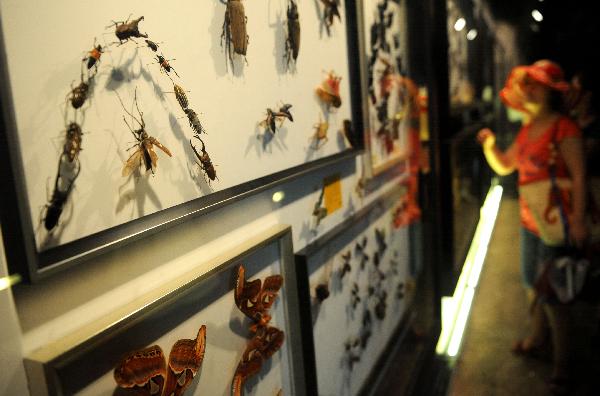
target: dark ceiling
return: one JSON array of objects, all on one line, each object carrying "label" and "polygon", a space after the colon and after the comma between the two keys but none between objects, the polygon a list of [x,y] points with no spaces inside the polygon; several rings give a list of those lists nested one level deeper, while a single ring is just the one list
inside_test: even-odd
[{"label": "dark ceiling", "polygon": [[[563,66],[568,74],[572,73],[579,68],[585,66],[595,65],[600,42],[600,23],[593,0],[485,0],[495,19],[513,24],[517,32],[518,44],[528,63],[543,58],[555,60]],[[543,22],[537,23],[533,20],[531,13],[533,9],[538,9],[544,17]]]}]

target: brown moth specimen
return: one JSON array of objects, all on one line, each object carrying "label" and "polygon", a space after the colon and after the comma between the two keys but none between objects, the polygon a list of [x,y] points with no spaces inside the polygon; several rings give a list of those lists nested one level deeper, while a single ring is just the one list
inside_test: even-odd
[{"label": "brown moth specimen", "polygon": [[[241,0],[226,0],[226,9],[221,38],[221,47],[225,41],[225,50],[232,68],[234,68],[232,50],[232,44],[233,46],[233,52],[245,57],[249,40],[246,28],[246,23],[247,19],[245,15],[244,7]],[[224,4],[225,0],[221,0]]]},{"label": "brown moth specimen", "polygon": [[338,108],[341,106],[342,102],[340,94],[340,85],[341,77],[336,75],[333,71],[328,71],[325,79],[316,89],[317,96],[328,106],[332,106]]},{"label": "brown moth specimen", "polygon": [[279,350],[284,341],[284,332],[274,327],[269,325],[271,318],[269,311],[283,283],[282,275],[273,275],[265,278],[264,283],[259,279],[247,282],[245,278],[245,268],[240,264],[234,295],[235,302],[238,308],[254,322],[249,328],[253,336],[249,341],[236,370],[232,383],[232,395],[239,396],[243,395],[243,386],[246,380],[259,372],[264,362]]},{"label": "brown moth specimen", "polygon": [[63,147],[63,154],[67,156],[70,163],[77,159],[79,152],[83,149],[81,148],[82,136],[82,131],[80,126],[76,122],[72,122],[67,126],[65,141]]},{"label": "brown moth specimen", "polygon": [[121,21],[120,22],[110,21],[114,24],[107,27],[115,26],[115,34],[119,40],[118,46],[127,42],[133,38],[148,38],[148,34],[140,33],[138,25],[140,21],[144,20],[144,15],[138,18],[131,21],[129,21],[130,15],[125,22]]},{"label": "brown moth specimen", "polygon": [[170,157],[172,156],[171,152],[155,138],[149,135],[145,129],[145,122],[143,118],[143,114],[140,110],[137,101],[137,89],[134,96],[134,102],[140,118],[139,120],[131,113],[126,108],[117,92],[117,96],[123,108],[128,115],[139,124],[140,128],[135,131],[123,116],[123,119],[137,142],[132,148],[136,148],[134,152],[125,163],[121,174],[125,177],[129,176],[132,172],[144,165],[146,171],[150,171],[154,174],[154,170],[157,166],[158,157],[152,148],[157,147]]},{"label": "brown moth specimen", "polygon": [[205,148],[205,145],[203,141],[198,135],[194,135],[194,138],[198,139],[202,144],[201,150],[202,154],[199,153],[196,148],[193,144],[190,138],[190,144],[199,162],[198,165],[208,178],[211,182],[217,179],[216,171],[208,153]]},{"label": "brown moth specimen", "polygon": [[309,138],[315,142],[313,149],[317,150],[320,149],[328,140],[327,133],[329,126],[328,121],[322,121],[320,117],[319,123],[314,124],[315,133]]},{"label": "brown moth specimen", "polygon": [[182,339],[177,341],[172,348],[167,362],[160,346],[156,345],[132,352],[123,357],[114,370],[114,378],[119,387],[130,390],[132,394],[147,396],[160,396],[183,395],[186,390],[199,370],[204,357],[206,341],[206,326],[202,325],[199,330],[196,339]]},{"label": "brown moth specimen", "polygon": [[291,60],[296,61],[299,53],[300,41],[300,28],[299,15],[297,5],[294,0],[289,0],[287,12],[287,35],[285,45],[285,52],[286,66],[289,68]]}]

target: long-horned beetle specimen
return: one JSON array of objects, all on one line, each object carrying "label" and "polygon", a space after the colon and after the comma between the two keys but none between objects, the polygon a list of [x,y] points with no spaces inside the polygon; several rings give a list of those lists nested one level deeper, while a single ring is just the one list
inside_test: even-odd
[{"label": "long-horned beetle specimen", "polygon": [[299,53],[300,41],[300,26],[298,10],[296,2],[293,0],[289,0],[287,12],[287,35],[285,45],[285,52],[286,66],[289,68],[291,60],[296,61]]},{"label": "long-horned beetle specimen", "polygon": [[233,68],[232,43],[233,45],[233,52],[246,57],[247,46],[249,41],[246,29],[246,23],[247,19],[245,14],[244,7],[241,0],[221,0],[221,2],[226,4],[226,9],[221,38],[221,47],[225,41],[225,51]]}]

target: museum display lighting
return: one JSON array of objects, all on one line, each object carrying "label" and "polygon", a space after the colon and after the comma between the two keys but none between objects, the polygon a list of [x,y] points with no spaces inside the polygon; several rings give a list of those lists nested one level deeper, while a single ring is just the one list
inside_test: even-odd
[{"label": "museum display lighting", "polygon": [[531,12],[531,14],[533,18],[536,22],[540,22],[543,21],[543,16],[539,10],[535,9]]},{"label": "museum display lighting", "polygon": [[9,288],[18,283],[22,280],[21,276],[19,274],[15,274],[13,275],[7,276],[0,278],[0,291],[2,291]]},{"label": "museum display lighting", "polygon": [[442,330],[436,348],[438,354],[452,357],[456,356],[459,350],[475,292],[482,269],[495,223],[502,195],[503,188],[494,181],[487,195],[480,212],[480,218],[460,275],[453,297],[444,297],[442,303]]},{"label": "museum display lighting", "polygon": [[475,39],[477,37],[478,33],[476,29],[470,29],[467,33],[466,38],[471,41]]},{"label": "museum display lighting", "polygon": [[466,20],[462,17],[458,19],[457,20],[454,25],[454,29],[457,31],[461,31],[465,28],[466,24]]}]

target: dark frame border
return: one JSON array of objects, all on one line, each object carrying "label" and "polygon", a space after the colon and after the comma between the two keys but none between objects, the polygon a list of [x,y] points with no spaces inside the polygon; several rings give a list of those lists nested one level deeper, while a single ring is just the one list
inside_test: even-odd
[{"label": "dark frame border", "polygon": [[[136,341],[140,346],[146,345],[158,336],[169,331],[171,322],[179,323],[187,319],[186,315],[198,311],[187,306],[188,299],[202,292],[207,280],[224,275],[247,257],[276,242],[285,284],[282,290],[286,301],[284,308],[287,329],[285,337],[291,358],[292,384],[293,394],[303,396],[307,395],[305,384],[305,365],[301,343],[300,320],[298,310],[297,276],[294,259],[291,227],[286,225],[277,225],[257,236],[251,238],[232,251],[227,253],[228,257],[223,260],[223,256],[216,258],[213,268],[203,273],[195,270],[146,295],[144,304],[133,309],[128,305],[100,321],[93,322],[92,327],[45,346],[25,358],[25,365],[32,394],[41,394],[45,392],[51,396],[69,394],[73,389],[89,383],[99,376],[94,373],[85,373],[86,365],[81,362],[88,356],[99,356],[107,360],[104,365],[112,368],[120,356],[130,350],[129,345],[123,345],[119,340],[127,340],[127,333],[141,326],[153,324],[152,328],[142,334],[137,334]],[[171,309],[175,309],[179,304],[185,306],[182,313],[177,313],[177,318],[173,318]],[[84,374],[79,375],[65,375],[78,367],[83,367]],[[72,379],[71,383],[61,381],[61,377]],[[208,328],[207,337],[214,337]],[[140,304],[136,299],[133,304]],[[233,278],[229,284],[234,284]],[[207,361],[202,364],[211,364]]]},{"label": "dark frame border", "polygon": [[2,19],[0,15],[0,112],[0,176],[10,187],[0,196],[0,216],[3,232],[3,239],[10,273],[20,273],[28,282],[34,282],[102,254],[186,221],[271,188],[298,178],[306,174],[359,155],[364,151],[362,100],[360,63],[353,61],[360,58],[358,36],[356,3],[348,0],[345,4],[348,60],[348,70],[350,77],[350,92],[353,135],[349,139],[353,147],[339,153],[268,175],[153,213],[41,252],[36,249],[34,224],[30,214],[25,183],[23,164],[20,151],[11,148],[20,147],[17,130],[3,34]]},{"label": "dark frame border", "polygon": [[[308,266],[309,257],[315,254],[338,238],[343,236],[344,232],[366,218],[372,216],[377,216],[392,206],[404,192],[404,186],[397,184],[373,202],[358,211],[341,223],[295,254],[299,301],[304,302],[298,306],[301,324],[302,338],[302,347],[304,352],[306,384],[308,394],[318,395],[318,383],[316,367],[316,357],[312,321],[310,288]],[[405,313],[394,335],[399,332],[402,325],[406,323],[406,315],[411,313],[410,306]],[[374,378],[374,367],[362,388],[368,385],[368,382]]]}]

